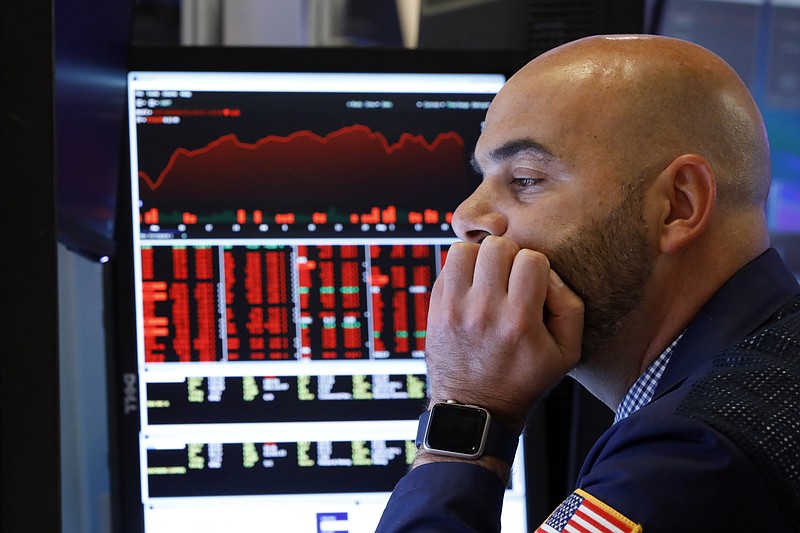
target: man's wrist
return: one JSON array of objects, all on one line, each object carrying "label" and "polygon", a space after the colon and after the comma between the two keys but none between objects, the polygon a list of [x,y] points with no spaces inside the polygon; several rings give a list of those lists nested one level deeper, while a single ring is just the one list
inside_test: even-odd
[{"label": "man's wrist", "polygon": [[494,473],[501,480],[504,485],[508,485],[511,473],[511,466],[501,459],[493,456],[485,455],[475,459],[465,459],[454,457],[435,454],[420,448],[412,465],[412,469],[427,464],[449,462],[459,462],[473,464],[484,468]]}]

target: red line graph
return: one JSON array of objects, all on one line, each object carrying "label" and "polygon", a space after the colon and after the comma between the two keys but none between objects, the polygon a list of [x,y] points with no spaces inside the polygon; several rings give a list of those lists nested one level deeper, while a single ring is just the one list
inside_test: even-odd
[{"label": "red line graph", "polygon": [[154,181],[150,175],[143,171],[139,170],[139,177],[145,181],[151,190],[155,190],[162,186],[168,176],[178,162],[183,159],[192,159],[212,152],[227,144],[236,149],[246,151],[256,151],[270,144],[289,144],[299,140],[306,140],[314,142],[320,145],[326,145],[338,139],[355,134],[366,135],[369,140],[378,142],[387,156],[391,155],[413,145],[420,147],[429,152],[435,152],[441,143],[446,141],[455,142],[463,148],[464,142],[458,133],[454,132],[439,133],[432,142],[428,142],[422,135],[415,135],[408,133],[403,133],[395,143],[390,143],[382,133],[374,131],[367,126],[358,124],[349,126],[343,127],[325,136],[318,135],[308,130],[300,130],[285,136],[270,135],[260,139],[253,143],[242,143],[235,134],[229,134],[222,136],[203,147],[192,150],[181,147],[176,149],[172,154],[167,164]]}]

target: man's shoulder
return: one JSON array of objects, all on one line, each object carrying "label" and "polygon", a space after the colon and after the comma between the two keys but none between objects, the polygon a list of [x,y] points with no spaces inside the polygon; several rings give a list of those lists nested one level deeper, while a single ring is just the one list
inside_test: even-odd
[{"label": "man's shoulder", "polygon": [[796,523],[800,523],[800,414],[800,297],[795,297],[772,317],[766,324],[740,342],[716,355],[704,370],[686,383],[682,396],[674,411],[675,415],[703,422],[728,439],[750,460],[763,477],[782,507]]},{"label": "man's shoulder", "polygon": [[[800,296],[794,298],[773,315],[771,319],[741,341],[723,350],[712,358],[710,363],[691,376],[682,387],[681,401],[674,413],[710,421],[721,419],[738,418],[744,411],[763,408],[786,412],[790,402],[800,402]],[[800,417],[800,405],[795,404],[797,408],[790,413]],[[800,432],[800,424],[794,430]]]},{"label": "man's shoulder", "polygon": [[763,325],[744,339],[712,356],[686,379],[629,417],[615,424],[598,442],[589,455],[579,480],[580,486],[645,524],[672,524],[672,518],[647,502],[655,501],[667,504],[673,497],[694,498],[716,509],[714,516],[685,506],[683,519],[720,520],[719,509],[753,512],[771,509],[775,520],[800,523],[800,366],[800,300],[799,296],[784,306]]}]

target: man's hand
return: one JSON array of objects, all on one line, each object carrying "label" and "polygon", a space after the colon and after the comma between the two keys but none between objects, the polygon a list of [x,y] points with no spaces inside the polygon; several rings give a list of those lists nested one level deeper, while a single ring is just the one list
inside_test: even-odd
[{"label": "man's hand", "polygon": [[446,263],[432,290],[426,341],[426,357],[433,401],[453,400],[486,408],[493,416],[512,428],[521,430],[531,408],[547,392],[579,361],[583,323],[583,303],[550,268],[548,259],[539,252],[523,249],[508,239],[490,236],[481,245],[461,242],[450,247]]}]

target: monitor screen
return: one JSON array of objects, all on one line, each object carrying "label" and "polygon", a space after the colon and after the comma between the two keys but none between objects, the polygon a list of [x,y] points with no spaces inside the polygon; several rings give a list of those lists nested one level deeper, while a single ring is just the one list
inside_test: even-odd
[{"label": "monitor screen", "polygon": [[[137,464],[135,490],[128,489],[126,527],[149,533],[183,531],[288,531],[365,533],[373,531],[392,490],[414,459],[417,418],[426,405],[425,330],[430,289],[455,238],[450,224],[453,210],[479,182],[469,162],[490,100],[506,79],[501,69],[454,74],[452,66],[439,72],[364,72],[355,62],[351,71],[281,72],[135,70],[128,74],[130,161],[130,281],[134,349],[124,379],[126,424],[136,423],[126,445],[139,455],[122,457]],[[504,503],[503,526],[508,531],[527,531],[524,457],[522,445]]]}]

